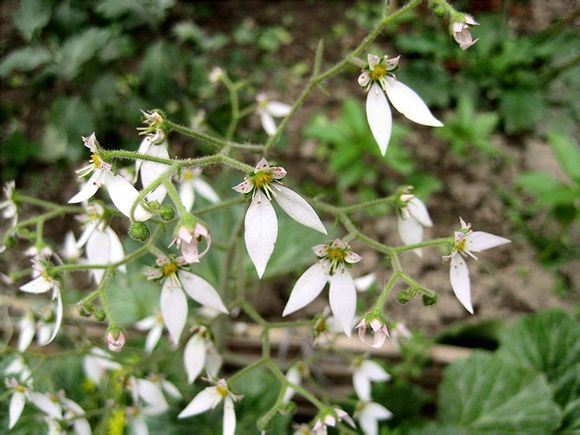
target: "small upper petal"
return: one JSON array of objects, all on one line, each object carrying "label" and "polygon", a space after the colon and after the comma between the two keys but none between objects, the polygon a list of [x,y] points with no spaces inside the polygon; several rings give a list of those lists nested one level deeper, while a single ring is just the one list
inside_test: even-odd
[{"label": "small upper petal", "polygon": [[456,253],[452,255],[450,270],[450,279],[452,288],[457,298],[468,311],[473,315],[473,309],[471,299],[471,294],[469,272],[466,263],[460,254]]},{"label": "small upper petal", "polygon": [[293,191],[283,186],[273,186],[276,191],[275,199],[283,210],[293,219],[304,226],[314,229],[324,234],[328,234],[320,219],[312,207],[301,197]]},{"label": "small upper petal", "polygon": [[352,278],[349,272],[344,269],[338,269],[333,276],[330,277],[330,288],[329,297],[330,305],[333,315],[344,331],[346,335],[350,337],[356,308],[356,289]]},{"label": "small upper petal", "polygon": [[283,316],[288,315],[302,308],[314,300],[321,292],[329,278],[322,264],[318,262],[307,269],[297,281],[292,290],[288,301],[283,312]]},{"label": "small upper petal", "polygon": [[370,88],[367,95],[366,104],[366,108],[367,120],[374,138],[378,145],[382,154],[385,155],[391,135],[392,123],[392,117],[390,108],[386,97],[381,87],[375,82]]},{"label": "small upper petal", "polygon": [[386,91],[390,101],[397,110],[410,120],[419,124],[436,127],[444,126],[441,122],[433,116],[426,104],[423,101],[412,89],[395,79],[388,77],[386,79],[387,82]]}]

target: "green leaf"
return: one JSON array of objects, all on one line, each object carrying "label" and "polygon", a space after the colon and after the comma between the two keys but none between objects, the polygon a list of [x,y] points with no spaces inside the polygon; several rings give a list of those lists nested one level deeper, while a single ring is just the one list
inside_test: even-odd
[{"label": "green leaf", "polygon": [[484,433],[494,434],[521,433],[531,433],[546,434],[558,427],[560,422],[560,410],[552,400],[552,392],[544,377],[501,358],[478,352],[474,354],[467,360],[454,363],[445,370],[444,378],[439,391],[439,415],[442,422],[463,427],[469,434]]},{"label": "green leaf", "polygon": [[561,167],[571,179],[580,184],[580,151],[577,145],[572,138],[551,131],[548,135],[548,139],[552,147],[552,150]]},{"label": "green leaf", "polygon": [[20,3],[20,7],[14,15],[13,22],[15,26],[26,40],[30,41],[33,37],[35,33],[39,31],[47,25],[50,19],[52,11],[52,7],[51,3],[44,0],[22,0]]},{"label": "green leaf", "polygon": [[31,71],[50,61],[52,57],[50,52],[45,47],[32,47],[30,46],[10,52],[3,60],[0,64],[0,77],[5,77],[9,75],[14,71],[21,71],[26,72]]},{"label": "green leaf", "polygon": [[518,133],[532,128],[541,118],[543,114],[545,106],[541,94],[537,91],[522,89],[517,89],[513,90],[505,90],[500,93],[500,109],[505,122],[505,129],[508,134]]},{"label": "green leaf", "polygon": [[578,398],[580,391],[580,325],[562,311],[552,310],[521,320],[513,327],[505,330],[498,356],[510,363],[516,363],[521,366],[545,374],[548,380],[555,387],[555,399],[557,403],[563,406],[570,401]]},{"label": "green leaf", "polygon": [[550,176],[544,173],[535,171],[520,175],[517,179],[516,184],[522,189],[533,196],[537,198],[559,189],[562,186]]}]

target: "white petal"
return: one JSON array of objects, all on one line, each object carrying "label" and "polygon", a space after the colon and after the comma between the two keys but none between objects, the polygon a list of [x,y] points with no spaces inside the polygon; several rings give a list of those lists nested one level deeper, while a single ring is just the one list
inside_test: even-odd
[{"label": "white petal", "polygon": [[205,339],[200,334],[196,334],[191,337],[186,346],[184,352],[183,359],[189,383],[193,383],[197,378],[205,366],[206,352]]},{"label": "white petal", "polygon": [[158,343],[161,337],[163,330],[163,325],[158,325],[153,326],[149,332],[146,338],[145,349],[147,353],[151,353]]},{"label": "white petal", "polygon": [[26,284],[20,287],[20,290],[29,293],[37,294],[46,292],[53,288],[53,283],[46,280],[43,276],[39,276]]},{"label": "white petal", "polygon": [[223,435],[235,435],[236,422],[236,418],[233,400],[229,397],[224,398],[224,405],[223,428]]},{"label": "white petal", "polygon": [[[104,231],[95,230],[88,239],[85,250],[87,259],[90,264],[97,264],[104,265],[110,263],[111,247],[111,239],[108,233]],[[91,271],[97,283],[101,281],[105,271],[104,269],[92,269]]]},{"label": "white petal", "polygon": [[358,418],[361,429],[364,435],[378,435],[378,422],[374,419],[365,413],[361,413]]},{"label": "white petal", "polygon": [[25,406],[26,400],[24,393],[14,392],[11,398],[9,406],[9,430],[13,428],[19,419]]},{"label": "white petal", "polygon": [[211,379],[217,376],[223,364],[223,359],[221,355],[217,352],[215,348],[211,342],[207,344],[206,356],[206,360],[205,369],[207,374]]},{"label": "white petal", "polygon": [[413,197],[408,203],[406,208],[413,217],[422,225],[430,228],[433,224],[426,207],[424,203],[417,197]]},{"label": "white petal", "polygon": [[131,424],[131,428],[133,435],[148,435],[149,433],[148,428],[144,419],[143,415],[139,414],[138,416],[133,419]]},{"label": "white petal", "polygon": [[371,383],[367,376],[359,369],[354,371],[353,376],[353,386],[356,393],[359,399],[363,401],[368,401],[371,397]]},{"label": "white petal", "polygon": [[18,339],[18,348],[19,352],[24,352],[30,345],[34,337],[35,331],[35,323],[32,314],[29,312],[20,320],[19,325],[20,333]]},{"label": "white petal", "polygon": [[[123,246],[117,234],[110,227],[106,227],[105,230],[109,237],[110,241],[110,260],[109,258],[110,263],[115,263],[119,261],[124,259],[125,255]],[[121,265],[118,269],[126,273],[126,269],[125,265]]]},{"label": "white petal", "polygon": [[269,102],[267,106],[267,110],[272,116],[277,117],[283,117],[287,116],[290,112],[292,108],[288,105],[283,103],[272,101],[274,102]]},{"label": "white petal", "polygon": [[248,253],[256,269],[259,279],[263,276],[266,266],[273,251],[277,237],[278,229],[277,218],[274,210],[269,200],[260,192],[256,192],[248,209],[245,218],[245,242]]},{"label": "white petal", "polygon": [[[143,154],[147,154],[147,152],[152,143],[152,136],[148,135],[147,134],[141,142],[137,151],[138,153]],[[140,159],[136,159],[135,166],[135,177],[136,175],[135,181],[136,181],[139,174],[140,169],[144,161]]]},{"label": "white petal", "polygon": [[228,310],[223,303],[219,295],[212,285],[202,278],[189,272],[181,270],[178,273],[179,278],[186,293],[193,299],[200,304],[214,309],[223,313],[228,314]]},{"label": "white petal", "polygon": [[464,260],[460,254],[456,253],[451,257],[450,276],[450,280],[452,288],[457,298],[468,311],[473,315],[473,309],[471,301],[470,281],[468,268]]},{"label": "white petal", "polygon": [[[144,161],[142,164],[140,174],[143,188],[147,187],[152,183],[168,169],[167,165],[162,164],[150,161]],[[166,142],[159,145],[151,145],[146,153],[150,156],[168,159],[169,155]],[[146,196],[147,200],[162,203],[167,193],[165,186],[160,186]]]},{"label": "white petal", "polygon": [[156,316],[149,316],[145,318],[144,318],[137,322],[134,325],[137,330],[143,331],[152,329],[155,326],[156,322]]},{"label": "white petal", "polygon": [[465,249],[468,251],[478,252],[502,245],[504,244],[511,243],[511,241],[505,238],[493,235],[489,233],[478,231],[469,234],[465,237],[466,243]]},{"label": "white petal", "polygon": [[197,178],[192,181],[192,183],[195,189],[200,195],[212,203],[217,203],[221,200],[214,189],[206,182],[199,178]]},{"label": "white petal", "polygon": [[137,382],[139,394],[143,401],[152,407],[149,409],[154,409],[156,413],[160,413],[164,411],[169,408],[169,406],[164,396],[160,385],[149,380],[145,379],[138,379]]},{"label": "white petal", "polygon": [[97,192],[100,187],[98,180],[102,175],[101,171],[95,170],[87,182],[82,186],[80,191],[69,200],[68,203],[78,203],[86,201],[92,197]]},{"label": "white petal", "polygon": [[274,197],[280,206],[292,219],[305,226],[314,229],[324,234],[328,234],[320,219],[312,207],[301,197],[293,191],[283,186],[273,186],[276,193]]},{"label": "white petal", "polygon": [[184,418],[197,415],[215,407],[222,400],[222,396],[220,394],[217,390],[217,387],[207,387],[195,396],[193,399],[186,407],[178,416],[178,418]]},{"label": "white petal", "polygon": [[380,149],[383,156],[386,153],[391,134],[392,124],[392,114],[386,97],[383,91],[379,85],[374,83],[369,90],[367,94],[366,105],[366,110],[367,118],[372,134]]},{"label": "white petal", "polygon": [[358,278],[354,279],[355,287],[359,292],[364,292],[368,290],[375,282],[376,281],[376,277],[375,273],[369,273],[369,274],[362,276]]},{"label": "white petal", "polygon": [[360,367],[360,371],[370,380],[374,382],[381,382],[390,380],[391,376],[384,370],[382,366],[375,362],[370,360],[364,360]]},{"label": "white petal", "polygon": [[77,242],[77,248],[79,249],[83,247],[87,242],[89,238],[93,232],[97,227],[99,223],[99,221],[95,220],[88,222],[83,232]]},{"label": "white petal", "polygon": [[388,419],[392,417],[392,413],[388,409],[383,406],[379,404],[374,402],[369,402],[371,403],[366,404],[364,410],[365,414],[372,416],[375,420],[383,420]]},{"label": "white petal", "polygon": [[76,418],[74,421],[73,426],[74,430],[77,435],[91,435],[92,433],[90,425],[86,419],[82,418]]},{"label": "white petal", "polygon": [[[286,379],[290,382],[296,385],[301,385],[301,376],[300,372],[296,366],[292,366],[288,371],[286,375]],[[293,396],[295,392],[295,390],[289,387],[285,391],[282,401],[284,404],[288,403]]]},{"label": "white petal", "polygon": [[286,316],[302,308],[314,300],[321,292],[329,278],[322,264],[317,262],[303,273],[294,286],[292,290],[288,301],[283,312],[283,316]]},{"label": "white petal", "polygon": [[412,121],[419,124],[436,127],[444,126],[441,122],[432,115],[429,109],[420,97],[410,88],[399,81],[389,77],[386,77],[386,92],[390,101],[399,112]]},{"label": "white petal", "polygon": [[[111,200],[120,212],[129,217],[131,208],[136,199],[139,194],[137,190],[123,177],[119,175],[114,175],[108,174],[105,178],[105,184]],[[138,221],[144,221],[150,218],[151,214],[144,209],[141,205],[138,205],[135,210],[135,219]]]},{"label": "white petal", "polygon": [[179,186],[179,196],[182,203],[185,208],[188,212],[192,209],[195,199],[195,194],[194,189],[192,183],[189,182],[185,183],[181,183]]},{"label": "white petal", "polygon": [[[398,230],[400,237],[402,241],[405,245],[409,245],[419,243],[423,240],[423,226],[416,220],[412,216],[406,219],[400,216],[398,218]],[[420,249],[417,249],[413,251],[420,257],[422,257],[422,253]]]},{"label": "white petal", "polygon": [[44,394],[35,392],[31,392],[29,397],[31,402],[39,409],[50,417],[58,419],[62,418],[62,411],[60,405],[56,403],[48,396]]},{"label": "white petal", "polygon": [[268,113],[262,110],[259,114],[262,126],[266,133],[270,136],[274,135],[276,131],[276,125],[274,120],[272,116]]},{"label": "white petal", "polygon": [[47,342],[44,344],[48,344],[52,342],[56,336],[59,330],[62,323],[63,315],[63,304],[61,294],[59,290],[55,290],[56,296],[56,304],[55,311],[56,317],[51,335]]},{"label": "white petal", "polygon": [[188,309],[186,297],[176,279],[169,277],[164,282],[161,294],[161,300],[160,304],[162,316],[165,324],[169,332],[173,342],[177,345],[186,322]]},{"label": "white petal", "polygon": [[330,285],[329,300],[331,309],[334,316],[344,331],[346,335],[350,337],[356,308],[356,291],[352,277],[348,271],[338,269],[330,279]]},{"label": "white petal", "polygon": [[166,380],[161,380],[161,384],[163,391],[173,398],[178,400],[182,398],[182,395],[175,385],[171,382]]}]

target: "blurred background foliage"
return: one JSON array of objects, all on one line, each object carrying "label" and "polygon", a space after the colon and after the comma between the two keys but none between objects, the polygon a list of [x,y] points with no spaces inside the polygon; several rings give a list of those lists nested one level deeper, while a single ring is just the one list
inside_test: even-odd
[{"label": "blurred background foliage", "polygon": [[[215,65],[220,66],[239,84],[242,107],[251,107],[257,92],[266,91],[290,104],[310,71],[313,48],[321,35],[325,38],[327,63],[336,60],[374,25],[380,13],[380,2],[308,1],[301,5],[280,2],[274,14],[263,14],[264,3],[237,4],[244,11],[230,12],[232,4],[183,2],[172,0],[20,0],[8,0],[1,5],[4,20],[0,64],[2,95],[0,105],[2,182],[17,178],[17,184],[42,191],[42,171],[50,167],[71,175],[60,181],[70,185],[74,168],[86,155],[79,138],[95,130],[105,147],[136,149],[140,140],[134,128],[141,122],[140,110],[163,109],[172,120],[223,135],[231,113],[226,92],[209,83],[208,74]],[[537,30],[513,25],[513,11],[530,7],[530,2],[462,2],[454,2],[459,9],[476,13],[478,44],[463,53],[448,36],[446,26],[425,10],[405,16],[373,46],[373,52],[403,54],[402,67],[396,76],[414,89],[445,122],[445,127],[428,132],[453,156],[455,167],[469,167],[485,160],[494,168],[514,167],[515,175],[508,180],[491,180],[505,207],[505,221],[536,249],[538,260],[557,276],[557,294],[567,298],[577,290],[564,269],[579,258],[580,152],[577,142],[580,113],[580,81],[578,11],[572,9]],[[490,433],[489,422],[526,410],[517,421],[543,433],[580,431],[578,392],[579,339],[577,322],[563,313],[549,312],[525,320],[496,338],[497,353],[477,354],[465,362],[453,364],[445,371],[436,421],[417,422],[422,406],[432,400],[414,384],[414,370],[425,364],[409,347],[400,370],[395,382],[372,393],[398,416],[382,429],[382,434],[430,433]],[[297,161],[306,157],[328,168],[330,178],[319,182],[303,180],[303,191],[337,201],[345,197],[362,201],[390,194],[401,184],[413,184],[419,198],[442,200],[446,182],[440,172],[429,170],[415,152],[418,146],[430,147],[397,114],[388,155],[381,158],[366,123],[362,94],[355,83],[357,68],[353,66],[347,74],[335,79],[316,97],[319,104],[297,120],[301,128],[282,138],[280,152],[290,158],[298,147]],[[240,433],[253,433],[255,419],[275,401],[274,379],[257,371],[242,389],[247,397],[240,405]],[[307,260],[301,253],[314,244],[307,232],[304,240],[296,240],[294,231],[284,231],[267,273],[274,279],[302,267]],[[152,313],[152,306],[144,305],[143,293],[156,300],[157,291],[130,280],[141,273],[142,265],[136,265],[114,305],[127,324]],[[227,243],[228,230],[239,217],[235,211],[210,216],[216,248],[196,272],[217,285],[221,260],[219,246]],[[80,359],[71,357],[67,364],[54,366],[52,382],[86,407],[87,396],[82,389]],[[540,140],[548,149],[556,170],[530,169],[513,157],[531,140]],[[266,138],[251,115],[235,135],[238,141],[260,142]],[[167,415],[149,423],[169,433],[186,433],[192,424]],[[501,408],[495,395],[487,395],[491,370],[515,399]],[[171,150],[189,156],[208,151],[203,145],[176,141]],[[195,419],[211,434],[219,423],[219,412]],[[213,180],[224,198],[234,182],[227,174]],[[20,433],[34,433],[34,419],[24,416]],[[290,417],[275,419],[275,433],[285,433]],[[309,7],[322,4],[334,12],[309,16]],[[512,432],[515,419],[507,419],[500,430]],[[169,377],[185,386],[178,370]],[[488,398],[476,404],[463,395]],[[526,420],[534,412],[542,418]],[[387,210],[376,209],[377,217]]]}]

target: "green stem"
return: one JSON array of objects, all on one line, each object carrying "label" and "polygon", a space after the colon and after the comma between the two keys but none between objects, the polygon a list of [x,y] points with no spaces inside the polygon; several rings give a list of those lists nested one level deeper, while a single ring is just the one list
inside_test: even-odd
[{"label": "green stem", "polygon": [[414,244],[408,245],[392,248],[394,252],[398,253],[428,247],[432,247],[438,245],[453,244],[454,238],[444,238],[434,239]]},{"label": "green stem", "polygon": [[263,365],[267,362],[268,358],[261,358],[256,361],[248,365],[240,370],[230,377],[229,377],[227,382],[230,386],[236,382],[244,376],[250,372]]},{"label": "green stem", "polygon": [[135,221],[135,217],[134,214],[137,207],[145,198],[148,194],[152,192],[156,189],[166,180],[170,179],[180,166],[176,165],[172,165],[156,179],[152,183],[146,187],[139,193],[137,197],[133,203],[130,210],[130,215],[131,221]]},{"label": "green stem", "polygon": [[189,215],[189,213],[184,206],[175,187],[171,181],[165,178],[164,177],[163,182],[164,187],[167,189],[168,194],[179,212],[180,216],[184,216]]},{"label": "green stem", "polygon": [[387,301],[394,286],[401,275],[400,271],[395,271],[385,286],[382,292],[378,298],[373,306],[372,310],[382,312],[383,308]]},{"label": "green stem", "polygon": [[[236,85],[230,80],[228,76],[224,73],[222,78],[223,82],[227,88],[229,93],[230,102],[231,110],[231,117],[225,137],[228,142],[231,140],[236,129],[240,117],[239,114],[239,99]],[[226,145],[225,149],[229,149],[230,145]]]}]

